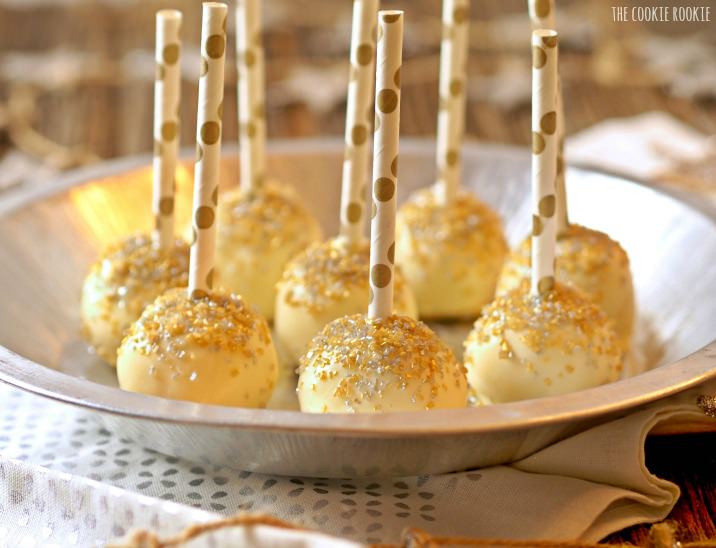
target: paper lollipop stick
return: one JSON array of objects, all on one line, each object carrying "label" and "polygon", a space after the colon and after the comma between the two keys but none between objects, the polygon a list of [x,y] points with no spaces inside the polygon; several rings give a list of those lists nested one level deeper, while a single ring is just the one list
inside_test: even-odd
[{"label": "paper lollipop stick", "polygon": [[240,156],[240,168],[241,186],[245,189],[252,191],[260,189],[264,181],[266,169],[265,149],[266,145],[264,52],[261,35],[261,0],[237,0],[236,18],[237,24],[238,100]]},{"label": "paper lollipop stick", "polygon": [[[557,162],[557,177],[555,184],[557,233],[562,233],[567,227],[569,223],[568,218],[565,178],[564,144],[565,132],[565,122],[561,84],[561,80],[558,76],[557,87],[557,139],[558,143]],[[528,0],[528,9],[533,30],[548,29],[556,30],[556,12],[554,0]]]},{"label": "paper lollipop stick", "polygon": [[156,13],[156,44],[155,58],[157,70],[154,91],[154,123],[153,132],[155,145],[153,163],[153,199],[152,208],[155,219],[154,238],[155,244],[164,249],[172,247],[174,239],[174,181],[179,141],[178,134],[179,123],[178,114],[180,95],[180,54],[181,48],[179,33],[182,20],[181,12],[174,10],[162,10]]},{"label": "paper lollipop stick", "polygon": [[443,31],[440,60],[439,94],[440,98],[437,131],[437,167],[438,175],[437,186],[439,199],[444,203],[451,203],[460,184],[461,170],[460,153],[464,130],[466,81],[466,70],[468,47],[469,9],[469,0],[443,0]]},{"label": "paper lollipop stick", "polygon": [[347,101],[345,144],[340,212],[340,234],[352,243],[363,239],[363,223],[366,197],[365,193],[370,155],[369,127],[372,121],[372,111],[371,106],[375,69],[375,35],[378,0],[355,0],[354,4],[350,58],[351,62]]},{"label": "paper lollipop stick", "polygon": [[397,193],[400,113],[400,70],[402,63],[403,11],[380,11],[379,15],[375,108],[376,115],[373,160],[373,179],[372,192],[374,212],[371,225],[370,272],[371,296],[368,313],[369,318],[380,318],[392,315],[393,300],[396,200]]},{"label": "paper lollipop stick", "polygon": [[557,86],[558,34],[552,30],[537,30],[532,32],[532,175],[532,191],[533,213],[531,290],[533,294],[543,295],[554,287],[554,266],[556,227],[555,218],[555,181],[557,166]]},{"label": "paper lollipop stick", "polygon": [[221,114],[223,99],[227,6],[221,3],[207,2],[203,4],[201,43],[202,66],[199,84],[197,126],[197,157],[195,169],[193,207],[193,237],[191,248],[188,292],[194,298],[201,297],[212,289],[215,254],[216,218],[220,163],[221,133],[222,129]]}]

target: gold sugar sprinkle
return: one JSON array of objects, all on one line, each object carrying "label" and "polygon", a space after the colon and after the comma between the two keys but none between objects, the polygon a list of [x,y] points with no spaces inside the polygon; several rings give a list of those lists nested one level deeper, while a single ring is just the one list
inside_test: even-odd
[{"label": "gold sugar sprinkle", "polygon": [[138,321],[133,324],[120,349],[128,345],[140,354],[156,356],[160,360],[170,357],[181,360],[196,347],[217,351],[242,352],[249,358],[255,357],[255,350],[247,346],[254,334],[258,335],[262,343],[270,345],[271,339],[267,322],[252,310],[239,296],[213,292],[201,298],[190,298],[185,289],[174,289],[165,293],[145,309]]},{"label": "gold sugar sprinkle", "polygon": [[98,290],[105,294],[102,306],[109,317],[115,308],[126,308],[131,315],[138,317],[144,307],[160,294],[170,288],[186,286],[188,282],[189,248],[185,242],[176,239],[172,248],[168,250],[159,249],[154,243],[150,235],[142,234],[128,237],[107,247],[92,268],[91,273],[95,276]]},{"label": "gold sugar sprinkle", "polygon": [[240,188],[226,194],[219,207],[218,232],[217,246],[251,245],[276,249],[302,240],[301,234],[311,234],[307,226],[317,223],[301,204],[291,189],[278,184],[269,182],[260,191],[250,191]]},{"label": "gold sugar sprinkle", "polygon": [[[309,368],[315,370],[319,382],[325,382],[340,375],[341,379],[333,395],[343,400],[348,409],[354,409],[356,405],[366,401],[378,404],[386,391],[406,390],[410,383],[414,388],[413,401],[421,401],[426,410],[433,407],[435,397],[451,381],[458,383],[464,374],[464,369],[447,345],[443,342],[423,323],[404,316],[393,315],[386,318],[369,319],[362,313],[341,318],[328,324],[319,335],[314,338],[309,351],[300,360],[299,373]],[[421,387],[428,386],[429,399],[425,399]],[[419,383],[412,384],[414,379],[418,379]]]},{"label": "gold sugar sprinkle", "polygon": [[[629,266],[628,255],[618,242],[612,239],[605,233],[575,224],[570,224],[564,232],[558,236],[555,249],[556,263],[556,277],[561,280],[568,280],[573,274],[580,273],[589,275],[594,274],[612,264],[620,264],[627,270]],[[505,274],[511,277],[521,277],[528,276],[531,262],[531,246],[532,238],[528,237],[517,247],[506,264]],[[601,289],[594,287],[595,291]]]},{"label": "gold sugar sprinkle", "polygon": [[[366,297],[366,307],[369,291],[370,247],[369,242],[351,243],[339,238],[325,242],[313,244],[293,260],[286,269],[279,284],[288,288],[285,297],[286,303],[294,307],[304,307],[314,313],[324,310],[330,303],[348,298],[353,291],[362,291]],[[395,277],[395,304],[397,309],[404,310],[406,306],[404,286],[405,282],[399,272]]]},{"label": "gold sugar sprinkle", "polygon": [[451,203],[447,206],[440,203],[437,198],[434,189],[428,188],[414,193],[412,198],[401,208],[398,218],[398,231],[408,230],[412,237],[412,245],[415,256],[427,261],[435,256],[436,248],[447,247],[451,250],[462,255],[468,254],[478,260],[492,259],[496,256],[504,256],[508,250],[507,242],[504,237],[500,218],[495,212],[466,190],[460,189]]},{"label": "gold sugar sprinkle", "polygon": [[[557,348],[566,356],[579,348],[587,350],[590,355],[597,356],[608,354],[618,359],[620,353],[611,327],[611,322],[603,311],[577,291],[561,284],[556,284],[554,289],[545,295],[531,295],[527,280],[519,288],[497,298],[485,307],[465,343],[465,347],[475,344],[484,345],[497,337],[500,345],[500,358],[509,360],[513,356],[504,334],[511,331],[528,347],[538,354],[548,348]],[[564,368],[570,373],[574,370],[573,366],[568,365]],[[570,325],[574,325],[574,329],[564,329]]]}]

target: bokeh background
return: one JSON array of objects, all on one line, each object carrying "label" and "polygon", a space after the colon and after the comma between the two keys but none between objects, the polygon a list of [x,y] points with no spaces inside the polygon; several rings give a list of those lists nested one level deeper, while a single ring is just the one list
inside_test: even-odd
[{"label": "bokeh background", "polygon": [[[154,11],[164,7],[177,7],[185,13],[181,145],[193,145],[199,57],[198,48],[201,6],[199,0],[0,0],[0,189],[78,165],[151,150]],[[604,119],[654,110],[667,111],[707,135],[716,134],[716,23],[614,23],[611,0],[557,0],[558,26],[561,33],[561,63],[568,135]],[[342,135],[348,68],[347,55],[350,36],[351,0],[264,0],[265,37],[268,87],[268,127],[270,139]],[[524,145],[530,138],[530,82],[529,25],[525,0],[472,0],[469,102],[466,130],[471,138]],[[402,130],[404,135],[429,136],[436,126],[438,60],[441,26],[439,0],[383,0],[383,7],[406,9],[406,30]],[[228,50],[224,133],[226,141],[236,140],[236,91],[233,47]],[[623,0],[623,5],[660,5],[664,2]],[[712,19],[716,17],[716,0],[695,2],[711,8]],[[234,23],[230,20],[229,41],[234,44]],[[715,171],[699,166],[706,180]]]}]

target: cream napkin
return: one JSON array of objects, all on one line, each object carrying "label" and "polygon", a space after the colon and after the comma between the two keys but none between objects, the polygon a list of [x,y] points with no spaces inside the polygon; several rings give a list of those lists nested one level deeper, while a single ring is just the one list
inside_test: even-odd
[{"label": "cream napkin", "polygon": [[[92,446],[91,419],[85,413],[26,395],[9,398],[21,402],[31,397],[31,405],[20,404],[10,411],[14,423],[21,424],[24,407],[44,417],[60,416],[70,429],[75,427],[69,413],[76,413],[85,426],[79,438],[66,435],[72,446],[64,448],[59,436],[52,450],[56,458],[48,464],[56,470],[8,460],[13,448],[2,450],[0,513],[0,545],[66,546],[68,539],[81,546],[103,543],[137,528],[155,529],[160,536],[176,533],[190,523],[210,521],[243,510],[268,513],[301,526],[346,539],[344,546],[355,546],[354,542],[396,542],[405,526],[418,527],[436,535],[456,535],[485,538],[576,539],[594,541],[632,524],[661,520],[667,516],[679,496],[678,486],[650,475],[644,464],[644,442],[649,431],[672,422],[709,422],[695,403],[699,393],[716,393],[716,381],[707,386],[656,403],[611,422],[589,428],[569,438],[546,447],[517,462],[480,470],[436,476],[358,480],[325,480],[273,477],[221,469],[206,470],[195,464],[145,451],[102,430]],[[200,537],[189,546],[318,546],[331,544],[323,535],[280,530],[262,526],[250,531],[239,527],[223,531],[214,539]],[[157,479],[157,484],[174,485],[175,502],[161,501],[151,487],[142,491],[153,496],[138,494],[147,478]],[[21,450],[26,461],[38,460],[29,442]],[[192,504],[212,508],[221,501],[221,511],[192,508]],[[116,464],[97,466],[98,455]],[[90,475],[103,479],[101,483],[81,477]],[[57,469],[71,469],[72,474],[62,473]]]}]

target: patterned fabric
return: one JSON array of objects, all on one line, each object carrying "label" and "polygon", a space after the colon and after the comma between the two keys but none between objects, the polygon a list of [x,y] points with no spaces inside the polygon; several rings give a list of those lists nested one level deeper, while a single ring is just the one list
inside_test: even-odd
[{"label": "patterned fabric", "polygon": [[[705,420],[696,405],[696,394],[688,393],[558,442],[513,465],[445,475],[373,480],[325,480],[310,478],[276,477],[198,465],[137,446],[129,440],[101,428],[90,413],[1,386],[0,391],[0,545],[64,545],[96,543],[124,535],[135,527],[151,527],[166,535],[190,523],[214,519],[241,511],[264,512],[305,527],[361,542],[396,541],[404,527],[418,527],[436,534],[515,538],[583,539],[593,541],[633,523],[662,520],[669,512],[679,496],[677,486],[649,475],[643,464],[642,448],[646,434],[657,424],[672,418]],[[704,393],[716,392],[716,384],[699,390]]]}]

